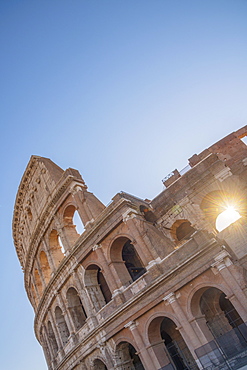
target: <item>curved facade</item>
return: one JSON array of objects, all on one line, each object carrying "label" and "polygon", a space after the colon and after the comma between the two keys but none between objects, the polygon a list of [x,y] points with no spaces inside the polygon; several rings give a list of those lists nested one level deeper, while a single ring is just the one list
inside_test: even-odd
[{"label": "curved facade", "polygon": [[[247,135],[247,125],[241,129],[229,135],[201,153],[190,158],[188,167],[180,172],[176,170],[163,180],[165,188],[153,201],[140,199],[122,192],[114,196],[111,203],[106,207],[89,191],[78,171],[73,169],[63,170],[47,158],[32,156],[20,184],[16,199],[13,221],[13,235],[18,257],[24,272],[25,285],[28,297],[35,311],[35,334],[43,348],[49,370],[98,370],[129,369],[143,370],[224,369],[226,365],[235,370],[247,364],[247,291],[247,229],[246,218],[247,196],[247,147],[241,139]],[[81,220],[83,231],[79,231],[76,218]]]}]

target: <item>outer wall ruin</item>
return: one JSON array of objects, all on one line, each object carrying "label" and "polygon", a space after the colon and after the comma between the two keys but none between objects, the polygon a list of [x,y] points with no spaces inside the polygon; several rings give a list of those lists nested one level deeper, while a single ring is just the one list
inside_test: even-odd
[{"label": "outer wall ruin", "polygon": [[[201,153],[190,158],[187,172],[181,173],[176,170],[164,179],[165,189],[151,201],[143,200],[122,192],[114,196],[111,203],[106,207],[89,191],[78,171],[70,168],[64,171],[49,159],[35,156],[31,157],[18,189],[13,218],[13,237],[19,260],[24,272],[25,288],[35,312],[35,334],[43,348],[49,370],[93,370],[134,369],[138,370],[203,369],[236,369],[247,364],[247,291],[247,222],[247,147],[241,139],[247,135],[247,126],[224,138]],[[84,231],[80,233],[76,230],[75,215],[82,221]]]}]

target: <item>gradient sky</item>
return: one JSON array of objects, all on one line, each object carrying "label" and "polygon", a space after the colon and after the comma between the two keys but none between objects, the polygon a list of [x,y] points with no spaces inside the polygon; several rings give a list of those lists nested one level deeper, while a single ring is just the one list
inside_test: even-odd
[{"label": "gradient sky", "polygon": [[0,57],[1,186],[1,228],[0,269],[1,303],[0,370],[46,370],[46,366],[42,351],[33,334],[33,311],[23,287],[23,275],[13,246],[11,226],[14,202],[21,177],[32,154],[48,157],[64,169],[71,167],[78,169],[89,187],[106,205],[117,192],[122,190],[143,198],[154,198],[163,188],[161,179],[176,168],[181,169],[187,165],[187,159],[226,135],[247,124],[247,0],[225,0],[71,0],[0,0]]}]

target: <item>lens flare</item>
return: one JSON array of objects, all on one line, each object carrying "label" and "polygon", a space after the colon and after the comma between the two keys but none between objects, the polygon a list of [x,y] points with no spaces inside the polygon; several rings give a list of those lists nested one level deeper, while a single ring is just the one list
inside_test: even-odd
[{"label": "lens flare", "polygon": [[236,221],[241,218],[241,216],[238,211],[233,207],[235,206],[228,206],[226,209],[226,210],[219,214],[216,220],[216,228],[219,232],[223,230]]}]

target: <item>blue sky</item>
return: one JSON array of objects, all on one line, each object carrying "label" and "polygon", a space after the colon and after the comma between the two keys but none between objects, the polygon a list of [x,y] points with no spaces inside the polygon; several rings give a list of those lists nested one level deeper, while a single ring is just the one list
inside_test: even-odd
[{"label": "blue sky", "polygon": [[24,170],[32,154],[48,157],[63,168],[74,167],[80,171],[91,191],[107,204],[116,193],[122,190],[143,198],[154,198],[163,188],[161,179],[176,168],[181,169],[186,166],[188,158],[202,150],[229,133],[247,124],[246,88],[247,84],[247,2],[239,0],[190,0],[80,0],[25,1],[1,0],[0,5],[0,71],[1,175],[1,244],[0,248],[1,316],[0,356],[2,370],[45,370],[46,366],[41,349],[33,334],[33,312],[23,288],[23,274],[16,256],[12,240],[11,229],[13,207],[18,186]]}]

